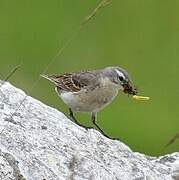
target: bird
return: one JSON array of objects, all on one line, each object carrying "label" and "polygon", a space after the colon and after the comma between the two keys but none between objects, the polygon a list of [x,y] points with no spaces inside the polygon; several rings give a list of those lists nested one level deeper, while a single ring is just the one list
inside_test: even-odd
[{"label": "bird", "polygon": [[48,80],[49,80],[55,84],[55,89],[58,95],[68,107],[70,116],[75,122],[77,124],[88,129],[88,128],[79,123],[74,114],[77,112],[83,112],[90,113],[92,122],[95,126],[102,134],[108,138],[112,139],[116,139],[106,134],[102,128],[97,124],[97,113],[113,101],[117,95],[119,91],[123,91],[125,93],[129,95],[137,95],[137,90],[133,83],[132,79],[126,70],[120,67],[116,66],[112,67],[106,67],[102,69],[90,70],[86,70],[68,73],[61,74],[41,75],[40,76]]}]

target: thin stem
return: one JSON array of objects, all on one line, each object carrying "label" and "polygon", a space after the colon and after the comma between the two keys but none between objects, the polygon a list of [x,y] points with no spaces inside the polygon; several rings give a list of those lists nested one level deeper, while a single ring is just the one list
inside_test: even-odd
[{"label": "thin stem", "polygon": [[6,77],[4,80],[5,81],[7,81],[16,71],[20,68],[21,64],[18,64],[20,65],[15,66]]}]

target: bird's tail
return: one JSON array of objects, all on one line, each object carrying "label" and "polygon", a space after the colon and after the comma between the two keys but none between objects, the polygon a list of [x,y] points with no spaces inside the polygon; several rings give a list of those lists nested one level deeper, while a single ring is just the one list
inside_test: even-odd
[{"label": "bird's tail", "polygon": [[54,83],[56,82],[55,79],[56,81],[55,75],[48,75],[40,74],[40,76]]}]

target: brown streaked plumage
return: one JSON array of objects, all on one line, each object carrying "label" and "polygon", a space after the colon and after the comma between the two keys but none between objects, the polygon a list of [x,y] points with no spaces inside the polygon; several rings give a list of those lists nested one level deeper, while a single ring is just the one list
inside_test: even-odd
[{"label": "brown streaked plumage", "polygon": [[76,123],[80,125],[74,116],[73,112],[88,112],[92,113],[92,121],[95,126],[102,132],[102,134],[111,139],[96,123],[96,118],[97,112],[109,104],[114,99],[120,89],[125,93],[131,94],[135,95],[137,93],[132,81],[130,77],[127,72],[123,69],[119,67],[108,67],[106,68],[97,70],[85,71],[76,72],[70,73],[66,73],[62,75],[40,75],[43,77],[53,82],[56,86],[56,90],[58,94],[64,102],[69,108],[70,112],[70,116],[74,119]]},{"label": "brown streaked plumage", "polygon": [[91,73],[91,71],[79,71],[81,72],[67,73],[66,73],[62,75],[40,75],[43,77],[55,83],[55,85],[65,91],[69,92],[77,92],[81,90],[83,88],[91,86],[93,84],[97,85],[96,76],[99,73]]}]

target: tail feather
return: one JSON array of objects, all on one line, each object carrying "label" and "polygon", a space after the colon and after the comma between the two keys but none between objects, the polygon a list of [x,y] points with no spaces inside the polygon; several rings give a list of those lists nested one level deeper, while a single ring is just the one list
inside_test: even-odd
[{"label": "tail feather", "polygon": [[48,75],[40,74],[40,76],[46,79],[48,78]]},{"label": "tail feather", "polygon": [[56,78],[55,79],[54,75],[48,75],[40,74],[40,76],[46,79],[51,81],[51,82],[55,83],[56,81],[55,82]]}]

